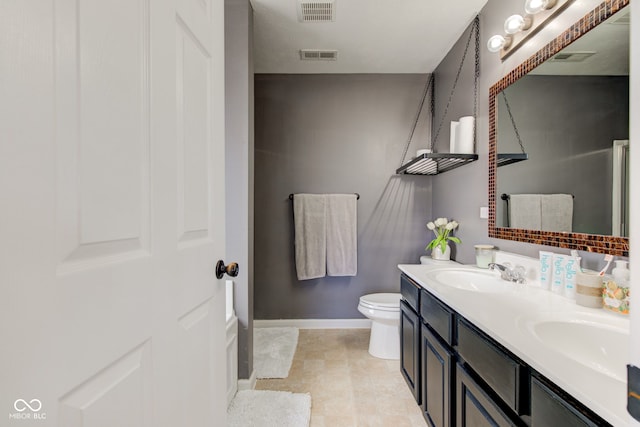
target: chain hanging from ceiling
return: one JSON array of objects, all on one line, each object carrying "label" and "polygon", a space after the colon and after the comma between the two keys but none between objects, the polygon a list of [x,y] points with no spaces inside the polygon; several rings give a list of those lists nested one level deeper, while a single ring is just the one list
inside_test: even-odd
[{"label": "chain hanging from ceiling", "polygon": [[[401,167],[404,163],[405,159],[414,135],[421,113],[422,113],[427,94],[429,93],[429,89],[432,87],[434,80],[433,74],[430,74],[425,84],[420,103],[416,114],[414,120],[406,145],[404,149],[400,164]],[[433,103],[433,89],[432,92],[432,105]],[[430,110],[433,111],[433,106]]]},{"label": "chain hanging from ceiling", "polygon": [[506,95],[506,90],[503,90],[501,93],[502,96],[506,107],[506,109],[516,136],[518,142],[520,146],[522,153],[522,154],[526,154],[522,139],[518,129],[508,101]]},{"label": "chain hanging from ceiling", "polygon": [[[465,60],[468,54],[472,38],[475,42],[474,74],[473,115],[474,119],[477,117],[478,103],[478,86],[480,71],[480,36],[479,32],[480,22],[479,16],[476,16],[472,24],[459,67],[456,74],[452,88],[441,119],[436,130],[434,138],[429,141],[429,149],[433,150],[433,141],[437,140],[439,136],[450,106],[461,75]],[[431,103],[430,107],[432,119],[435,109],[435,98],[434,93],[435,79],[433,74],[430,74],[425,86],[416,116],[407,141],[400,164],[402,166],[404,163],[424,105],[426,97],[431,88]],[[476,120],[474,120],[474,138],[476,133]]]}]

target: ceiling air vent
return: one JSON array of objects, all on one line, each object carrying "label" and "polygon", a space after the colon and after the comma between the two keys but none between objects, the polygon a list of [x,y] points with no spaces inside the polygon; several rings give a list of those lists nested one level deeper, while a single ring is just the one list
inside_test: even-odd
[{"label": "ceiling air vent", "polygon": [[549,62],[570,62],[574,63],[577,62],[581,62],[590,57],[594,55],[597,52],[589,51],[583,51],[579,52],[562,52],[554,56]]},{"label": "ceiling air vent", "polygon": [[300,49],[300,56],[301,60],[337,60],[337,54],[338,54],[337,50],[322,50],[304,49]]},{"label": "ceiling air vent", "polygon": [[298,0],[298,17],[300,22],[330,22],[335,21],[335,0],[314,1]]}]

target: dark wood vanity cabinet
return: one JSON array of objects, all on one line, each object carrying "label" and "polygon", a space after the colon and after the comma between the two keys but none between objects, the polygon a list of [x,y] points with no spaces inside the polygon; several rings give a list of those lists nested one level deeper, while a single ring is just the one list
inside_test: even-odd
[{"label": "dark wood vanity cabinet", "polygon": [[538,373],[477,327],[403,273],[401,280],[401,371],[422,410],[424,419],[429,427],[480,427],[484,426],[549,427],[577,427],[610,426],[605,421]]},{"label": "dark wood vanity cabinet", "polygon": [[401,277],[401,290],[402,298],[400,302],[400,364],[401,372],[407,384],[411,390],[417,403],[421,405],[421,378],[420,371],[421,367],[420,358],[420,347],[421,321],[418,313],[419,309],[420,286],[405,276]]}]

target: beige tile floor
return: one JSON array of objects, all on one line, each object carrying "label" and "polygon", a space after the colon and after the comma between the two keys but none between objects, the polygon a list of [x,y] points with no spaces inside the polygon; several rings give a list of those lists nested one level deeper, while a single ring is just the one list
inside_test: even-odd
[{"label": "beige tile floor", "polygon": [[380,427],[384,426],[399,427],[426,427],[424,419],[399,370],[399,361],[384,360],[372,357],[368,354],[369,329],[330,329],[328,330],[300,330],[297,348],[288,378],[258,380],[256,390],[279,390],[310,393],[312,398],[311,427]]}]

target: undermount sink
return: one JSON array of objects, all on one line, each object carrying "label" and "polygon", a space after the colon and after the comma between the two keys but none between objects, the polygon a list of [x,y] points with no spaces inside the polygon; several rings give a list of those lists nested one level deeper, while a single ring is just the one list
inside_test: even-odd
[{"label": "undermount sink", "polygon": [[459,289],[476,292],[501,292],[509,288],[509,283],[501,279],[497,273],[489,270],[485,271],[472,269],[445,269],[432,272],[432,278],[436,281],[448,286]]},{"label": "undermount sink", "polygon": [[538,341],[571,359],[603,374],[622,382],[626,382],[626,366],[628,362],[629,348],[629,330],[616,322],[618,319],[608,323],[604,323],[595,318],[584,317],[576,319],[565,319],[561,318],[547,319],[539,319],[527,322],[527,327]]}]

